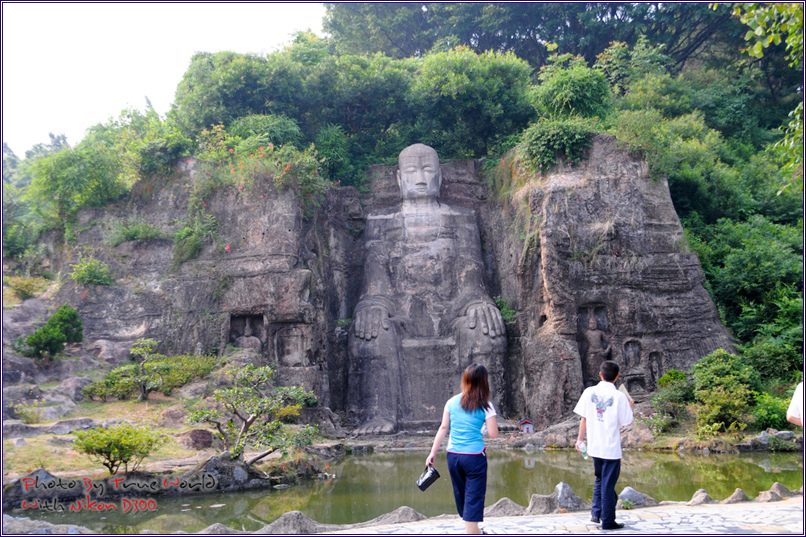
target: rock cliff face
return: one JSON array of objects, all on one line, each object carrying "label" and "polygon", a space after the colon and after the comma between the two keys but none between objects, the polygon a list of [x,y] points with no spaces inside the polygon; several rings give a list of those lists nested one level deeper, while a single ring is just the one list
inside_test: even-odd
[{"label": "rock cliff face", "polygon": [[488,243],[494,254],[503,296],[515,298],[519,312],[521,358],[512,362],[509,371],[512,390],[511,412],[530,417],[538,429],[549,425],[571,410],[584,386],[599,380],[592,377],[602,359],[613,359],[621,365],[621,378],[637,400],[655,388],[657,379],[670,368],[687,370],[699,359],[718,348],[733,349],[730,338],[718,317],[717,311],[703,285],[703,276],[696,256],[688,252],[680,222],[673,207],[666,182],[651,180],[644,162],[617,148],[613,137],[596,136],[587,160],[572,168],[562,168],[534,184],[529,193],[533,232],[524,241],[516,240],[512,233],[501,233],[506,223],[506,211],[494,213],[491,227],[505,238]]},{"label": "rock cliff face", "polygon": [[[480,230],[487,291],[512,301],[519,318],[507,327],[509,341],[505,380],[508,387],[500,414],[510,418],[530,417],[539,430],[569,413],[590,376],[586,371],[606,357],[618,361],[630,392],[640,396],[652,390],[658,377],[670,368],[685,369],[716,348],[731,348],[731,342],[703,285],[703,277],[696,256],[687,252],[682,230],[664,181],[652,182],[642,161],[618,150],[610,137],[596,137],[588,160],[570,170],[554,172],[531,188],[528,198],[533,221],[526,237],[514,226],[511,210],[489,196],[476,161],[443,162],[442,199],[449,204],[476,210]],[[218,239],[205,244],[198,258],[172,268],[173,244],[170,240],[130,241],[113,248],[104,244],[104,223],[137,212],[146,221],[172,233],[187,214],[187,183],[194,180],[196,160],[183,160],[168,187],[156,190],[151,201],[80,212],[78,246],[62,249],[53,261],[56,270],[89,255],[106,262],[117,279],[114,286],[85,286],[68,279],[51,303],[55,307],[67,302],[77,309],[84,323],[84,348],[101,361],[120,362],[138,337],[151,337],[160,342],[159,353],[222,352],[228,344],[258,348],[282,384],[297,384],[314,391],[323,405],[343,414],[347,399],[347,324],[357,301],[364,263],[363,232],[367,215],[400,202],[393,168],[371,168],[371,194],[361,194],[353,188],[334,189],[312,217],[304,218],[293,190],[277,191],[266,177],[248,190],[218,189],[207,200],[207,210],[220,221]],[[12,352],[4,337],[4,363]],[[426,374],[411,363],[411,375]]]}]

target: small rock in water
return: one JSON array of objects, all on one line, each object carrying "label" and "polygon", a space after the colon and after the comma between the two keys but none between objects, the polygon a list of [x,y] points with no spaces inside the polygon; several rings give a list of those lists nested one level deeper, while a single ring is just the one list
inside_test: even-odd
[{"label": "small rock in water", "polygon": [[277,484],[279,485],[274,485],[274,487],[272,488],[280,490],[281,489],[285,489],[290,488],[290,485],[286,484]]},{"label": "small rock in water", "polygon": [[219,508],[224,506],[227,504],[214,504],[209,506],[211,508]]}]

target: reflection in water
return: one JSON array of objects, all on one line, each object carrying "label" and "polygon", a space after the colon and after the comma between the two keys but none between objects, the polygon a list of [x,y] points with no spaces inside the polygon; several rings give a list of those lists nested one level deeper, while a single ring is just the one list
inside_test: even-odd
[{"label": "reflection in water", "polygon": [[[167,533],[179,530],[195,532],[217,522],[239,530],[254,531],[273,521],[286,511],[298,510],[321,523],[344,524],[366,521],[406,505],[427,516],[456,513],[444,452],[437,457],[437,467],[443,476],[424,493],[414,483],[422,471],[427,451],[416,451],[354,456],[333,467],[336,479],[304,484],[287,489],[166,498],[158,498],[156,512],[139,512],[133,515],[113,511],[102,513],[48,513],[37,510],[15,510],[12,515],[43,519],[55,523],[82,525],[103,533],[138,533],[142,528]],[[629,486],[658,500],[688,501],[699,488],[705,488],[714,499],[721,500],[731,495],[738,486],[753,498],[762,490],[767,490],[777,481],[793,490],[803,486],[803,453],[752,453],[737,455],[712,454],[708,456],[676,453],[625,452],[617,492]],[[505,496],[526,507],[532,494],[551,494],[558,483],[564,480],[580,496],[590,502],[594,477],[592,460],[584,460],[574,451],[543,451],[531,452],[502,450],[490,452],[486,506]]]}]

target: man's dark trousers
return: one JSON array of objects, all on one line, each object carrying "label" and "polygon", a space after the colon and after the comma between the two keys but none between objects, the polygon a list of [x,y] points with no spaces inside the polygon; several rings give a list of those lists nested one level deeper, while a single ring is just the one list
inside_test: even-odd
[{"label": "man's dark trousers", "polygon": [[593,517],[599,518],[603,529],[615,526],[615,515],[616,503],[618,498],[615,489],[620,473],[621,459],[612,460],[593,457],[595,474],[595,481],[593,493],[591,513]]}]

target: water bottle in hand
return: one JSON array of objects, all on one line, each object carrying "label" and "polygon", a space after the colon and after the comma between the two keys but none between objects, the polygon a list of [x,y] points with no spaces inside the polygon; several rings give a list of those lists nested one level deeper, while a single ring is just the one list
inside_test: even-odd
[{"label": "water bottle in hand", "polygon": [[578,440],[577,445],[578,450],[582,453],[584,459],[588,459],[587,448],[586,443],[583,441],[579,441]]}]

